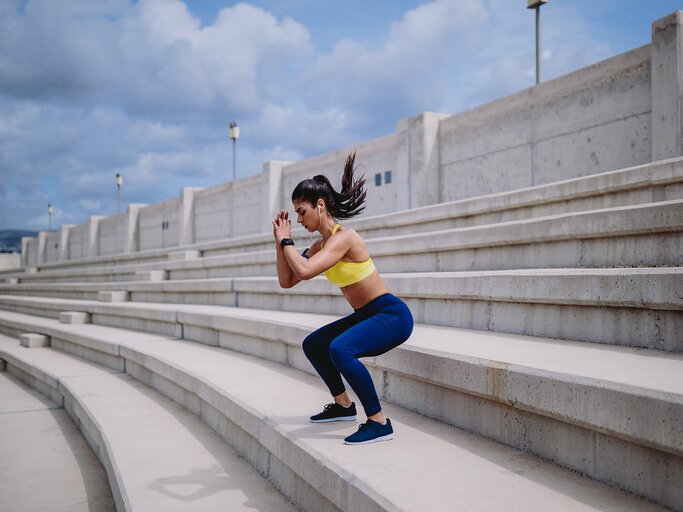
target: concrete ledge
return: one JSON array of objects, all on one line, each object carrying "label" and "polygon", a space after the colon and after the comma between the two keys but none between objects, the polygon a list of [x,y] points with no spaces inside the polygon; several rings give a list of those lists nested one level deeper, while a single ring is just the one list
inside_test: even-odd
[{"label": "concrete ledge", "polygon": [[[415,233],[366,239],[368,249],[382,272],[405,272],[520,269],[525,268],[675,266],[683,264],[683,201],[676,200],[527,219],[496,223],[483,226],[454,228],[450,225],[440,231],[427,231],[428,226],[414,225]],[[271,276],[276,272],[274,251],[270,246],[267,250],[168,262],[159,271],[158,264],[128,265],[63,272],[44,272],[23,278],[23,282],[109,282],[114,281],[210,278],[216,277]]]},{"label": "concrete ledge", "polygon": [[193,260],[201,257],[201,251],[197,250],[187,250],[183,251],[173,251],[168,253],[168,260],[172,261],[183,260]]},{"label": "concrete ledge", "polygon": [[[77,425],[107,471],[118,511],[132,511],[147,508],[155,510],[204,510],[208,511],[257,509],[292,512],[292,506],[224,444],[221,439],[195,416],[128,376],[112,373],[106,369],[51,350],[39,360],[20,360],[18,356],[10,358],[24,381],[31,384],[33,380],[24,376],[18,366],[30,367],[33,374],[42,374],[45,380],[54,384],[53,392],[62,395],[65,410]],[[217,491],[194,496],[191,501],[181,500],[174,490],[185,482],[181,476],[193,472],[192,485],[209,485],[217,478],[228,481],[230,488],[241,492],[229,493]],[[12,348],[5,348],[4,353],[12,354]]]},{"label": "concrete ledge", "polygon": [[[464,272],[434,272],[387,274],[383,276],[390,289],[408,303],[416,320],[421,323],[531,335],[679,352],[683,351],[683,299],[678,292],[683,286],[683,267],[662,267],[658,268],[608,269],[556,269]],[[215,305],[322,314],[346,314],[350,308],[337,289],[320,276],[289,290],[282,290],[274,277],[181,280],[143,283],[89,284],[35,284],[0,288],[0,292],[16,295],[85,299],[96,297],[106,288],[117,289],[116,296],[136,302]]]},{"label": "concrete ledge", "polygon": [[[682,198],[683,187],[677,186],[683,183],[683,157],[653,163],[509,192],[440,204],[361,219],[349,221],[348,225],[369,237],[394,235],[419,232],[426,229],[435,230],[464,226],[478,225],[572,212]],[[40,265],[41,272],[65,268],[109,267],[129,263],[145,263],[168,260],[168,249],[156,249],[136,253],[104,256],[44,264]],[[257,235],[185,246],[173,252],[198,251],[207,256],[263,250],[272,247],[272,236],[269,232]],[[294,237],[306,236],[303,230],[295,230]]]},{"label": "concrete ledge", "polygon": [[[382,472],[366,471],[377,458],[382,445],[355,451],[352,458],[341,441],[349,426],[340,431],[338,425],[310,426],[306,421],[311,404],[326,400],[318,380],[282,366],[219,350],[171,340],[160,341],[155,344],[130,344],[120,348],[137,377],[170,396],[183,392],[177,399],[183,400],[191,395],[198,397],[201,417],[230,442],[256,467],[281,483],[285,489],[304,499],[306,508],[318,511],[441,510],[457,502],[467,510],[477,506],[495,510],[506,507],[528,509],[538,501],[552,499],[555,507],[571,509],[579,501],[592,508],[654,510],[658,508],[630,495],[603,486],[526,454],[489,442],[391,406],[385,408],[394,421],[397,437],[389,451],[381,450],[387,463]],[[75,386],[90,390],[88,379],[60,379],[59,386],[70,404],[69,390],[78,397]],[[126,395],[119,400],[108,400],[108,410],[119,402],[133,412]],[[409,465],[399,464],[414,453],[417,446],[422,456],[412,459]],[[93,408],[80,403],[83,410],[96,420],[98,416]],[[440,479],[431,478],[434,465],[439,467]],[[131,473],[121,471],[121,481]],[[111,440],[107,447],[110,451],[114,444]],[[414,483],[407,490],[406,481]]]},{"label": "concrete ledge", "polygon": [[[643,488],[639,473],[646,466],[650,475],[665,472],[658,484],[668,489],[676,467],[683,473],[680,442],[683,437],[683,386],[680,382],[682,359],[664,355],[593,347],[547,340],[530,339],[485,333],[461,332],[417,325],[411,342],[382,357],[368,360],[377,382],[383,382],[382,392],[385,399],[508,444],[525,449],[598,478],[616,482],[649,495],[659,491]],[[197,341],[229,347],[311,371],[300,349],[300,340],[314,328],[332,319],[315,315],[299,315],[238,309],[231,313],[214,308],[186,308],[178,314],[186,335],[198,336]],[[160,347],[165,341],[157,337],[144,341],[127,336],[120,349],[122,357],[157,374],[162,363],[152,354],[158,351],[167,362],[170,352]],[[89,331],[90,340],[81,338],[78,343],[118,346],[121,337],[115,329],[95,328]],[[163,378],[197,392],[183,376],[162,373]],[[178,345],[178,362],[194,360],[190,347]],[[600,461],[622,459],[631,461],[626,465],[607,468]],[[598,435],[600,455],[579,449],[594,444]],[[197,405],[182,398],[184,404],[199,414]],[[50,320],[33,320],[50,330]],[[213,343],[207,337],[212,329],[218,334]],[[663,423],[647,422],[650,417],[661,418]],[[658,449],[675,455],[671,461]],[[140,360],[140,349],[147,354]],[[15,323],[22,324],[18,314]]]},{"label": "concrete ledge", "polygon": [[168,279],[168,272],[164,270],[141,270],[135,272],[135,280],[140,281],[163,281]]},{"label": "concrete ledge", "polygon": [[91,323],[91,318],[90,313],[77,311],[72,311],[68,312],[61,312],[59,315],[59,322],[63,324],[84,324]]},{"label": "concrete ledge", "polygon": [[116,290],[118,291],[104,291],[98,292],[98,300],[102,302],[123,302],[130,301],[130,292],[126,291]]},{"label": "concrete ledge", "polygon": [[50,347],[50,337],[42,334],[32,333],[24,333],[19,336],[21,346],[28,348],[45,347]]}]

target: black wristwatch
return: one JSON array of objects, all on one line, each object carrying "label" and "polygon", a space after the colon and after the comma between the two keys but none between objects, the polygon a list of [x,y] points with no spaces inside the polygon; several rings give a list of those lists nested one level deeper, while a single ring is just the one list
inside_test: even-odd
[{"label": "black wristwatch", "polygon": [[294,246],[295,245],[294,241],[290,238],[283,238],[280,243],[280,247],[283,249],[285,246],[290,245]]}]

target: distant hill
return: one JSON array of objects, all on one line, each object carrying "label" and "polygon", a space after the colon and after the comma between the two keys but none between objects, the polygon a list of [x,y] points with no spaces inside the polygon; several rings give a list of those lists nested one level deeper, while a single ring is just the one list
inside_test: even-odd
[{"label": "distant hill", "polygon": [[38,232],[21,230],[0,230],[0,252],[21,252],[21,237],[33,237],[37,236]]}]

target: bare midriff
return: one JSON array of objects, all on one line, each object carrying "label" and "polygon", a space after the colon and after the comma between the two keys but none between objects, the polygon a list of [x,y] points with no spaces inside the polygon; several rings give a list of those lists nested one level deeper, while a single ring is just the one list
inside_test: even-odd
[{"label": "bare midriff", "polygon": [[361,281],[340,289],[349,303],[354,309],[358,309],[364,306],[376,298],[390,292],[382,279],[379,273],[376,271]]}]

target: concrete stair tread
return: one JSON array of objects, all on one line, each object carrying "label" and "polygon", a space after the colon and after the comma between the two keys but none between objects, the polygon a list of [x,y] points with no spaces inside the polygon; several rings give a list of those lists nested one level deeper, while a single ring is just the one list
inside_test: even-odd
[{"label": "concrete stair tread", "polygon": [[[609,384],[634,393],[672,394],[671,400],[683,403],[683,354],[539,337],[420,324],[416,324],[411,337],[401,348],[413,351],[421,351],[452,359],[479,360],[481,364],[514,366],[563,376],[577,381],[585,379],[605,385]],[[215,306],[158,304],[154,303],[129,303],[105,305],[94,301],[82,301],[63,299],[22,298],[18,301],[26,303],[56,302],[69,310],[98,311],[111,311],[132,310],[153,312],[158,310],[179,315],[202,315],[198,322],[207,326],[222,322],[228,325],[232,319],[240,319],[254,322],[254,332],[263,332],[262,326],[268,325],[277,328],[285,326],[298,327],[307,333],[340,317],[335,315],[328,315]],[[54,321],[1,310],[0,318],[27,322],[32,321],[38,326],[55,327]],[[96,325],[82,325],[80,329],[91,330],[94,337],[101,331],[106,337],[109,327]],[[137,340],[157,339],[155,335],[130,330],[128,335]],[[301,343],[302,339],[286,339],[287,343]]]},{"label": "concrete stair tread", "polygon": [[[683,200],[673,200],[641,205],[634,205],[562,214],[473,226],[453,228],[399,235],[370,238],[366,240],[369,249],[374,258],[385,256],[408,255],[429,252],[515,245],[579,239],[629,236],[665,232],[670,233],[683,230]],[[44,279],[73,278],[81,276],[95,277],[116,274],[129,274],[144,270],[191,270],[241,266],[274,264],[274,251],[272,247],[259,251],[246,251],[228,255],[210,256],[191,260],[112,265],[67,271],[44,271],[22,276],[24,282],[36,282]]]},{"label": "concrete stair tread", "polygon": [[[395,294],[404,297],[445,298],[462,298],[508,302],[541,302],[559,304],[589,304],[670,309],[683,309],[683,299],[677,291],[683,278],[683,267],[655,267],[651,268],[597,268],[583,269],[569,268],[436,272],[382,273],[383,277]],[[337,289],[320,275],[289,290],[280,289],[275,276],[248,277],[190,279],[154,282],[50,283],[38,283],[0,286],[1,293],[54,291],[96,293],[100,291],[161,292],[223,293],[230,292],[249,292],[296,296],[305,295],[338,295]],[[660,281],[662,286],[653,286],[654,281]]]},{"label": "concrete stair tread", "polygon": [[36,349],[26,350],[17,346],[11,347],[5,336],[0,336],[0,347],[3,352],[58,380],[61,387],[68,389],[97,425],[108,448],[111,462],[125,495],[126,510],[144,511],[237,510],[290,511],[294,510],[290,503],[233,451],[222,439],[197,417],[182,407],[126,374],[116,373],[100,366],[51,349]]},{"label": "concrete stair tread", "polygon": [[[158,338],[139,345],[119,336],[130,353],[126,357],[153,365],[169,365],[175,381],[197,382],[196,393],[203,386],[210,386],[268,426],[275,432],[315,458],[324,467],[334,472],[390,510],[443,510],[444,503],[452,510],[526,510],[545,507],[552,501],[554,510],[662,510],[656,506],[521,452],[458,430],[396,407],[386,406],[385,410],[394,423],[396,435],[395,441],[360,448],[342,445],[341,439],[356,429],[347,424],[311,425],[306,418],[329,399],[318,379],[287,367],[245,355],[177,340]],[[119,407],[132,409],[127,401],[114,399],[101,413],[115,416]],[[120,375],[107,375],[91,379],[121,380]],[[84,379],[73,379],[79,383],[85,393],[88,388]],[[253,434],[269,438],[268,432],[258,431]]]},{"label": "concrete stair tread", "polygon": [[15,511],[114,512],[115,507],[105,471],[65,411],[56,404],[39,393],[29,388],[7,372],[1,372],[0,377],[0,462],[0,510]]},{"label": "concrete stair tread", "polygon": [[[411,226],[446,219],[492,214],[507,211],[518,211],[522,208],[532,209],[531,217],[535,208],[554,203],[560,204],[576,199],[587,198],[633,190],[643,187],[662,186],[681,182],[681,157],[617,170],[521,189],[432,205],[352,220],[349,225],[359,230],[381,229],[388,226]],[[157,258],[165,260],[167,249],[147,249],[136,253],[108,255],[56,262],[38,263],[40,269],[61,268],[73,266],[116,264],[122,262]],[[173,250],[219,251],[244,246],[253,246],[269,241],[270,234],[261,234],[174,247]],[[295,235],[303,234],[303,230],[296,230]]]},{"label": "concrete stair tread", "polygon": [[[377,358],[366,358],[366,364],[424,382],[504,403],[594,430],[607,432],[627,440],[676,454],[683,453],[680,434],[683,430],[683,357],[655,351],[627,349],[539,338],[418,325],[410,340],[397,349]],[[293,345],[298,350],[303,339],[311,330],[334,318],[265,311],[191,307],[176,314],[184,325],[223,330],[228,338],[233,333]],[[20,330],[29,328],[105,354],[120,355],[119,345],[145,347],[167,337],[126,330],[125,341],[121,341],[121,329],[98,325],[63,325],[51,320],[18,313],[0,312],[0,324]],[[268,353],[262,354],[253,340],[237,349],[273,360]],[[574,399],[579,393],[594,406],[586,408],[583,403]],[[659,416],[661,423],[648,423],[645,418]]]}]

